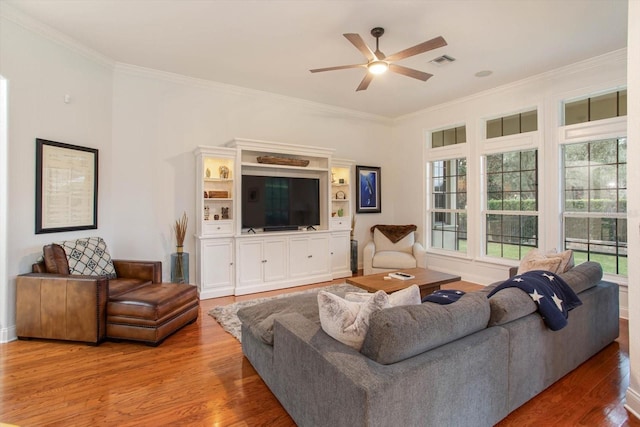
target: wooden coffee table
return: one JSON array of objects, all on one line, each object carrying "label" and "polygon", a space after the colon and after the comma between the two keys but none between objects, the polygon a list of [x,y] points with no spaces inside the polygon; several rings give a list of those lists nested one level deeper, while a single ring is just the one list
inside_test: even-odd
[{"label": "wooden coffee table", "polygon": [[396,270],[416,277],[413,279],[407,280],[403,280],[392,278],[387,279],[389,272],[375,274],[371,275],[351,277],[346,279],[346,282],[371,292],[382,290],[389,293],[404,289],[414,284],[418,285],[420,289],[421,298],[439,289],[441,285],[462,280],[460,276],[450,274],[422,268],[412,268],[414,269]]}]

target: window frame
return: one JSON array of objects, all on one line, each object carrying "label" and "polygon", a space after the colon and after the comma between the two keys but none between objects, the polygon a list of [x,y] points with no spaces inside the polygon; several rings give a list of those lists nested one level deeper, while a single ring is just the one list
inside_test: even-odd
[{"label": "window frame", "polygon": [[[467,256],[468,252],[468,243],[463,251],[456,249],[450,249],[443,246],[434,246],[433,234],[435,225],[433,219],[435,214],[441,213],[447,216],[452,216],[456,218],[455,224],[458,225],[458,219],[460,214],[466,215],[467,221],[464,234],[468,237],[468,199],[469,195],[468,186],[468,157],[465,155],[457,155],[452,157],[448,156],[432,159],[427,162],[427,205],[426,214],[427,248],[431,251],[442,251],[451,254],[456,254],[460,256]],[[435,175],[434,171],[436,162],[457,162],[464,159],[465,165],[465,196],[467,202],[464,209],[455,207],[449,208],[441,208],[435,206],[435,198],[438,193],[434,191],[434,185]],[[446,169],[446,165],[443,165],[443,177],[452,176],[447,174]],[[457,242],[460,232],[456,229],[455,233]],[[445,192],[442,194],[458,194],[457,190],[454,192]],[[454,176],[459,177],[458,170]]]},{"label": "window frame", "polygon": [[[587,140],[577,141],[565,141],[559,145],[559,157],[561,166],[559,176],[561,190],[560,210],[561,224],[560,228],[562,237],[561,244],[563,250],[574,248],[567,247],[566,227],[568,218],[592,220],[616,220],[616,234],[618,229],[618,220],[628,221],[628,211],[620,212],[617,208],[616,212],[578,211],[568,211],[566,208],[566,197],[567,193],[566,184],[566,166],[565,151],[568,146],[579,144],[591,144],[610,140],[619,143],[622,138],[628,143],[627,136],[618,136],[620,137],[596,138],[591,138]],[[620,240],[615,240],[613,245],[603,244],[599,245],[615,248],[616,262],[616,272],[606,271],[608,275],[625,278],[628,276],[620,273],[620,257],[624,257],[620,252],[620,248],[627,248],[627,244],[621,244]],[[597,245],[597,240],[592,240],[589,235],[583,243],[587,246],[587,256],[586,260],[592,260],[591,253],[591,245]],[[619,176],[619,169],[620,165],[628,165],[628,159],[624,163],[620,163],[618,157],[615,164],[616,166],[616,176]],[[596,190],[591,187],[590,180],[587,180],[587,187],[583,191],[590,192]],[[615,188],[619,191],[622,187],[616,186]],[[619,198],[615,202],[617,203],[621,202]],[[590,225],[588,230],[588,234],[591,230]]]},{"label": "window frame", "polygon": [[[492,259],[498,259],[506,261],[519,261],[530,249],[523,252],[522,247],[529,247],[520,243],[517,244],[518,248],[519,258],[513,258],[491,255],[488,250],[489,239],[488,221],[490,215],[526,217],[532,216],[536,218],[536,245],[530,248],[540,247],[541,237],[540,230],[541,226],[540,203],[540,189],[539,164],[540,150],[536,145],[524,146],[502,147],[503,149],[495,150],[481,154],[481,180],[482,184],[481,199],[481,213],[482,231],[480,236],[480,240],[482,244],[481,255]],[[528,151],[535,151],[535,196],[536,210],[508,210],[510,209],[497,210],[489,209],[489,185],[488,181],[489,175],[487,161],[488,163],[488,156],[498,155],[502,155],[510,153],[522,153]],[[500,242],[502,248],[505,242]],[[522,240],[523,236],[517,236]],[[521,172],[522,168],[517,170]]]}]

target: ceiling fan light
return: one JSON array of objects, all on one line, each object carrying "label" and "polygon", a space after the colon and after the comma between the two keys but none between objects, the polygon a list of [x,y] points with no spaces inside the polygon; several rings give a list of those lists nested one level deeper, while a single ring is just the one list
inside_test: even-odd
[{"label": "ceiling fan light", "polygon": [[387,62],[383,61],[374,61],[367,65],[368,71],[373,74],[381,74],[385,73],[388,69],[389,68],[389,64]]}]

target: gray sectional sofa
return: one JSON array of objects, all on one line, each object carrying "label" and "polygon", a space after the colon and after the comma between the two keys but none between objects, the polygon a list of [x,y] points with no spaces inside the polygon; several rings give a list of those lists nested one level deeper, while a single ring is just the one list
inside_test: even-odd
[{"label": "gray sectional sofa", "polygon": [[320,327],[316,295],[300,295],[271,301],[241,310],[243,352],[295,422],[301,426],[492,426],[592,356],[617,338],[619,325],[618,284],[602,281],[602,269],[598,263],[586,262],[560,275],[578,295],[583,304],[570,312],[568,326],[556,332],[549,330],[536,310],[536,305],[526,293],[516,288],[505,289],[486,299],[491,287],[478,292],[468,293],[449,306],[430,303],[384,309],[372,314],[368,332],[360,352],[329,337]]}]

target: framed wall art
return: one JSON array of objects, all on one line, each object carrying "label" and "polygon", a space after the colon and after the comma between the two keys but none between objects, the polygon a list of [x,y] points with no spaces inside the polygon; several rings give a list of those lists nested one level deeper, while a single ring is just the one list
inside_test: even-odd
[{"label": "framed wall art", "polygon": [[97,229],[98,155],[99,150],[41,139],[36,139],[36,219],[35,230],[36,234],[91,229]]},{"label": "framed wall art", "polygon": [[381,167],[360,166],[356,166],[356,213],[381,213]]}]

